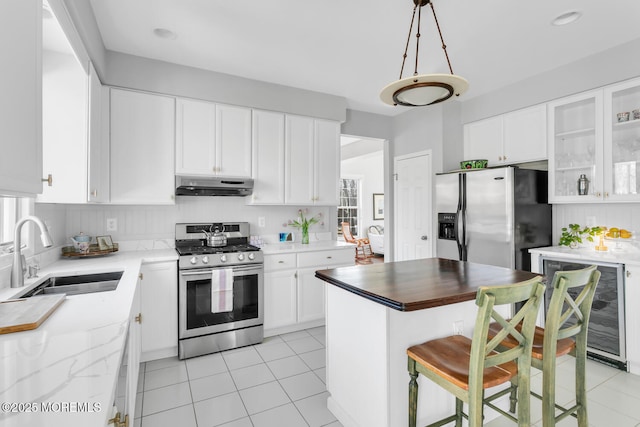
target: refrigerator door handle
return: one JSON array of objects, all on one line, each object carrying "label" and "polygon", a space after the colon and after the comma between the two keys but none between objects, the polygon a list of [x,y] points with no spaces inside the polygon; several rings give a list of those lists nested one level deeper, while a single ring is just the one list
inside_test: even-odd
[{"label": "refrigerator door handle", "polygon": [[466,261],[467,257],[466,244],[466,231],[465,227],[466,217],[466,202],[465,198],[466,194],[466,174],[458,174],[459,183],[458,188],[459,192],[458,197],[458,204],[456,214],[456,231],[455,235],[459,256],[459,260]]},{"label": "refrigerator door handle", "polygon": [[466,180],[468,174],[464,173],[460,175],[460,189],[461,211],[461,224],[462,228],[461,241],[461,253],[460,260],[467,261],[467,250],[466,227],[466,212],[466,192],[467,183]]}]

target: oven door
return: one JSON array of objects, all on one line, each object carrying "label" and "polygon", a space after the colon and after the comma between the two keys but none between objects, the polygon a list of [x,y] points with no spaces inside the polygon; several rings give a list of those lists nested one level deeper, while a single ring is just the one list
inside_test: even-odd
[{"label": "oven door", "polygon": [[212,275],[221,269],[214,268],[191,270],[182,270],[179,274],[179,338],[183,339],[259,325],[263,324],[263,286],[263,265],[253,265],[244,266],[233,266],[232,304],[229,304],[230,311],[222,311],[217,308],[212,311],[212,304],[215,308],[216,301],[212,301]]}]

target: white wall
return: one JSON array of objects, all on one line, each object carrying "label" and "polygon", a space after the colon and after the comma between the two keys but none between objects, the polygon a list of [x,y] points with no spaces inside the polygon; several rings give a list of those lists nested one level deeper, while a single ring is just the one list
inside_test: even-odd
[{"label": "white wall", "polygon": [[373,193],[384,193],[384,160],[383,151],[378,151],[369,154],[344,160],[341,163],[341,176],[344,178],[353,177],[357,177],[361,179],[361,193],[360,220],[358,234],[359,237],[366,237],[369,226],[374,225],[378,225],[384,228],[384,220],[373,220]]}]

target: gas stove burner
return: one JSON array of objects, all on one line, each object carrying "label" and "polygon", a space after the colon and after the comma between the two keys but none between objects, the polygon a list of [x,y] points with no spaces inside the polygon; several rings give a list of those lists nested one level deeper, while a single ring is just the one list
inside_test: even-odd
[{"label": "gas stove burner", "polygon": [[249,244],[236,244],[220,247],[212,247],[199,245],[191,246],[177,246],[176,249],[179,255],[193,255],[216,254],[239,252],[251,252],[261,250],[257,247]]}]

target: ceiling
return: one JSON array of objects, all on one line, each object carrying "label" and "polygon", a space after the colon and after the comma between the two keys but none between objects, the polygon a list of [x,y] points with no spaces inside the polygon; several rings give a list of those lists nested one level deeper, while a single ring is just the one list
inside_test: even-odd
[{"label": "ceiling", "polygon": [[[348,108],[393,116],[407,108],[386,106],[379,100],[379,93],[385,85],[398,78],[413,5],[412,0],[272,0],[260,2],[246,2],[225,0],[90,0],[106,49],[344,97]],[[460,100],[472,98],[640,37],[640,2],[636,0],[558,0],[536,1],[508,0],[433,0],[455,74],[468,78],[470,89]],[[429,8],[423,8],[419,73],[448,72]],[[580,20],[564,27],[549,24],[554,17],[574,9],[584,13]],[[152,33],[155,28],[169,29],[176,34],[176,38],[159,38]],[[414,59],[410,55],[403,78],[412,72]]]}]

